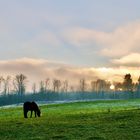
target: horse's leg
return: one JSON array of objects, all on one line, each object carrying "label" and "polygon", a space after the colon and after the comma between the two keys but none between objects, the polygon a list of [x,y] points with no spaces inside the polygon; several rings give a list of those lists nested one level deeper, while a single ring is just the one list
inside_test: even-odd
[{"label": "horse's leg", "polygon": [[27,118],[27,111],[24,110],[24,118]]},{"label": "horse's leg", "polygon": [[31,112],[30,119],[32,116],[32,109]]},{"label": "horse's leg", "polygon": [[34,111],[35,113],[35,118],[36,116],[36,111]]}]

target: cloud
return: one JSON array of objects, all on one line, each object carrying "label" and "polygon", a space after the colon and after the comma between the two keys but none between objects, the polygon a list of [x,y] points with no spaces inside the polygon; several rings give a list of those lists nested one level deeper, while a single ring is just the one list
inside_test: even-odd
[{"label": "cloud", "polygon": [[121,59],[115,59],[111,60],[112,63],[116,65],[130,66],[132,66],[136,67],[140,66],[140,53],[132,53],[128,55],[120,58]]},{"label": "cloud", "polygon": [[40,47],[45,47],[45,45],[47,49],[48,48],[54,47],[52,48],[58,47],[62,45],[62,43],[58,37],[53,33],[47,30],[43,30],[45,31],[42,31],[34,37],[22,45],[26,48],[30,47],[35,48],[37,49],[37,47],[39,51],[40,49]]},{"label": "cloud", "polygon": [[[32,81],[36,81],[45,80],[45,78],[52,78],[52,79],[56,78],[63,80],[67,79],[74,82],[72,83],[75,83],[75,80],[79,80],[81,78],[86,78],[90,79],[95,78],[95,75],[93,71],[87,70],[83,68],[73,67],[75,66],[68,65],[62,62],[50,61],[49,61],[45,59],[24,58],[23,58],[19,59],[11,60],[1,60],[0,63],[1,75],[13,75],[13,76],[20,73],[23,73],[29,77],[30,82]],[[90,71],[91,72],[92,75],[89,75]]]},{"label": "cloud", "polygon": [[109,68],[105,67],[97,68],[93,67],[89,68],[83,67],[77,67],[63,63],[64,62],[50,61],[45,59],[25,58],[19,58],[21,59],[9,60],[0,60],[0,64],[1,76],[11,75],[13,77],[17,74],[23,73],[24,74],[28,77],[28,82],[27,84],[28,90],[31,90],[31,87],[34,82],[38,84],[41,80],[45,80],[46,78],[55,79],[59,79],[63,81],[66,80],[68,80],[70,85],[75,86],[75,87],[78,86],[79,80],[82,78],[86,79],[86,81],[90,84],[91,81],[94,81],[98,79],[103,79],[111,81],[111,82],[116,81],[123,81],[123,76],[127,73],[131,73],[134,80],[135,81],[137,81],[139,74],[139,67],[116,67],[118,68],[110,67]]},{"label": "cloud", "polygon": [[90,52],[91,50],[92,47],[92,51],[96,51],[96,47],[98,47],[98,51],[100,55],[103,55],[111,57],[119,57],[124,55],[128,55],[131,52],[135,52],[139,51],[140,52],[139,46],[140,42],[140,21],[136,21],[138,22],[133,22],[119,27],[115,29],[111,32],[107,32],[99,31],[93,29],[81,28],[80,27],[68,29],[63,32],[63,35],[68,42],[74,45],[82,48],[89,49]]}]

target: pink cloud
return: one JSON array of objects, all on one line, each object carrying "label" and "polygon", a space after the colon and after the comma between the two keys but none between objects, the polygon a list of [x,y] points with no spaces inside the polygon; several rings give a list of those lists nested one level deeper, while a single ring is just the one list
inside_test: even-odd
[{"label": "pink cloud", "polygon": [[111,32],[107,32],[99,31],[93,29],[79,28],[81,27],[73,28],[69,29],[64,31],[63,35],[66,40],[70,43],[78,47],[86,50],[89,49],[89,51],[95,51],[95,48],[93,48],[98,46],[95,45],[99,45],[101,47],[99,48],[98,48],[99,54],[100,54],[111,57],[117,57],[129,54],[131,52],[133,52],[140,51],[139,47],[140,41],[140,22],[138,21],[136,21],[119,27],[115,29]]}]

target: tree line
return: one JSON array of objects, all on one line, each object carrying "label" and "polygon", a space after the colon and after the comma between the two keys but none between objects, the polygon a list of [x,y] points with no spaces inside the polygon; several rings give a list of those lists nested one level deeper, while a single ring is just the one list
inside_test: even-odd
[{"label": "tree line", "polygon": [[[37,85],[36,83],[33,83],[32,88],[32,93],[36,94],[37,93],[45,93],[49,91],[57,92],[65,92],[63,93],[72,92],[94,92],[98,93],[102,92],[119,91],[126,91],[131,92],[140,91],[140,77],[139,77],[137,82],[135,83],[133,82],[131,74],[126,74],[125,76],[124,74],[123,82],[114,82],[112,83],[109,81],[101,79],[98,79],[94,81],[91,81],[90,83],[84,79],[85,78],[79,80],[79,83],[77,87],[71,86],[68,81],[69,80],[64,80],[64,81],[57,79],[52,79],[52,80],[47,78],[46,80],[42,81]],[[6,76],[5,79],[2,75],[0,78],[0,91],[1,95],[6,95],[12,93],[16,94],[20,96],[24,95],[27,89],[28,79],[27,81],[27,76],[26,76],[23,74],[18,74],[13,78],[10,76]],[[111,87],[113,83],[113,88],[111,88]],[[37,86],[39,87],[37,90]]]},{"label": "tree line", "polygon": [[13,93],[17,93],[19,95],[23,95],[25,93],[26,89],[26,81],[27,77],[25,75],[21,74],[18,74],[20,75],[16,75],[12,80],[11,76],[8,76],[5,78],[1,76],[0,79],[0,92],[5,95],[8,94]]}]

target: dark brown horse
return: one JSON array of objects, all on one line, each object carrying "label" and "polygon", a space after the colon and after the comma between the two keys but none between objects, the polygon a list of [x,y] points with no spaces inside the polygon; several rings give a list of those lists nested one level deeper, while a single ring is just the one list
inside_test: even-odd
[{"label": "dark brown horse", "polygon": [[37,114],[38,117],[40,117],[41,112],[38,106],[35,102],[25,102],[23,106],[24,118],[28,118],[27,114],[29,110],[30,111],[31,111],[30,119],[32,116],[32,115],[33,110],[35,114],[35,118]]}]

